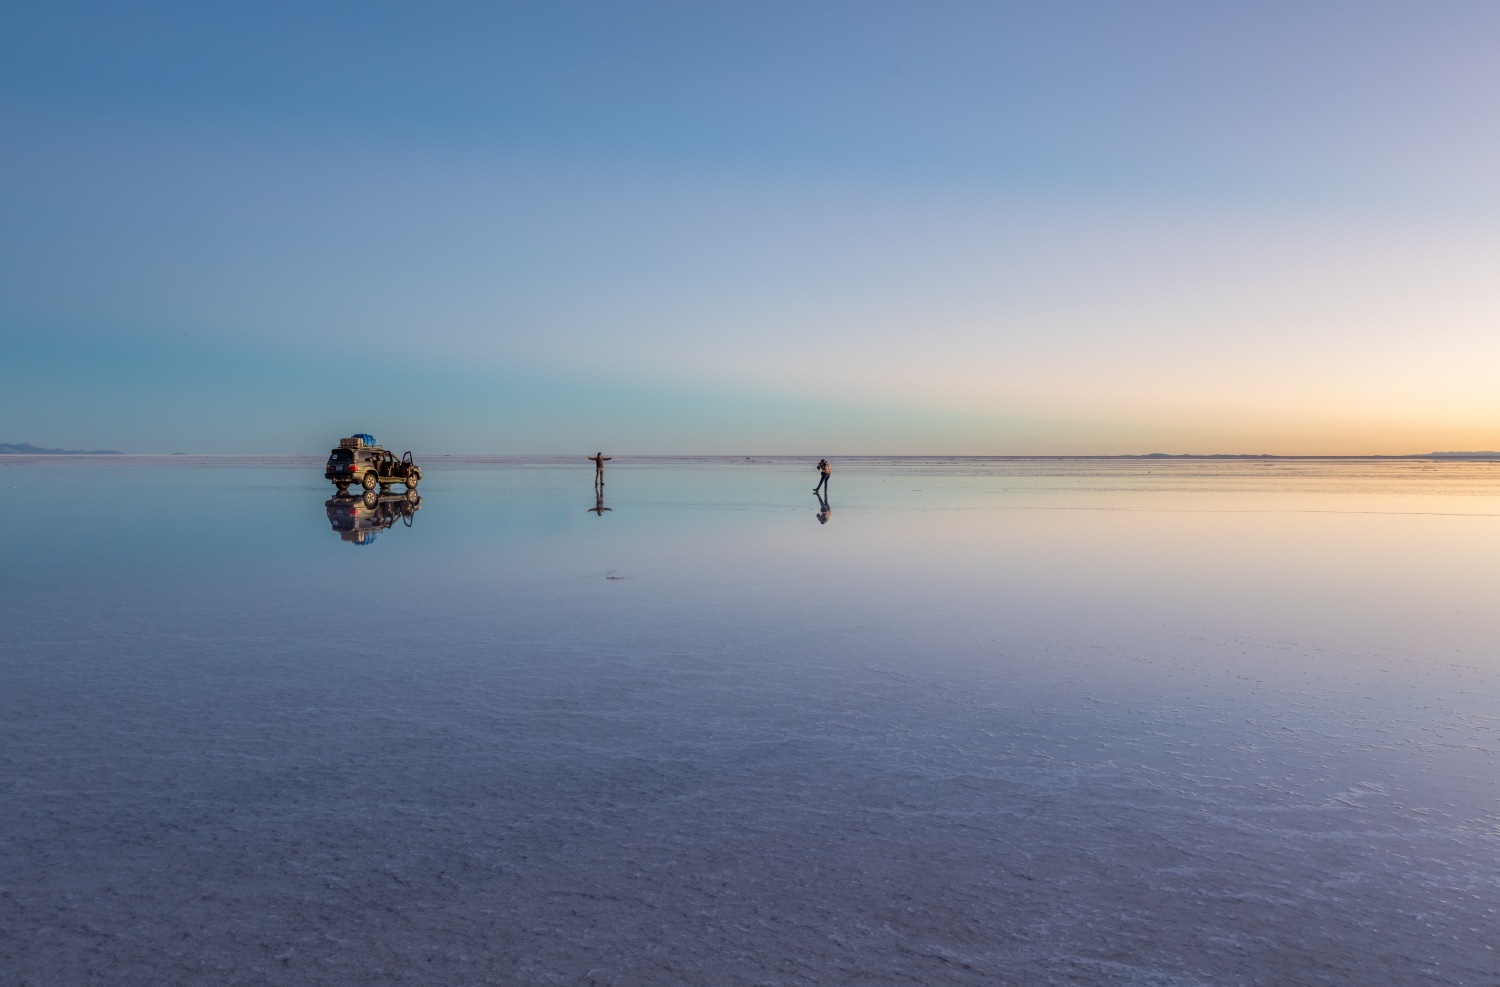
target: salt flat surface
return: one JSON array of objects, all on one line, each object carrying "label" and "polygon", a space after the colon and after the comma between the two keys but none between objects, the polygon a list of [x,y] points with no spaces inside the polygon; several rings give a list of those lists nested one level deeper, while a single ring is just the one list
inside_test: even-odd
[{"label": "salt flat surface", "polygon": [[823,519],[809,461],[746,457],[611,462],[602,514],[582,459],[432,458],[418,508],[348,541],[331,527],[320,459],[172,457],[0,459],[0,983],[27,985],[605,984],[610,985],[1500,985],[1500,464],[1441,461],[837,460]]}]

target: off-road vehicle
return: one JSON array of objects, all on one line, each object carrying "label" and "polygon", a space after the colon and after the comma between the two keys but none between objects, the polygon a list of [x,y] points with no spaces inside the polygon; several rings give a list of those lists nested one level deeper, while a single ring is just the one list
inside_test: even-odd
[{"label": "off-road vehicle", "polygon": [[415,490],[422,473],[412,460],[412,454],[409,450],[399,459],[391,452],[378,445],[372,436],[366,433],[358,433],[340,440],[339,446],[331,451],[325,470],[325,478],[331,481],[342,495],[352,485],[357,484],[367,491],[372,491],[379,487],[382,492],[387,492],[394,483],[403,483],[407,490]]}]

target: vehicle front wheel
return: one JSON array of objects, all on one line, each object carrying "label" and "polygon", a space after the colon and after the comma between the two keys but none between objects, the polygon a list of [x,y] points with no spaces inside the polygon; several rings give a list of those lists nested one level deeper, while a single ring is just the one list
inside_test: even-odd
[{"label": "vehicle front wheel", "polygon": [[419,474],[413,473],[407,476],[404,481],[407,489],[413,491],[416,487],[420,478]]},{"label": "vehicle front wheel", "polygon": [[376,474],[372,471],[365,473],[361,482],[364,489],[368,491],[374,490],[378,484],[378,479]]}]

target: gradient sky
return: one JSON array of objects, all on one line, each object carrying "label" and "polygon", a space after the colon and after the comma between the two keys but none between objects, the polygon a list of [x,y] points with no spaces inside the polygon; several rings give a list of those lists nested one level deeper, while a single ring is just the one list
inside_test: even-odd
[{"label": "gradient sky", "polygon": [[10,3],[0,21],[0,441],[133,451],[320,452],[353,429],[428,452],[855,453],[1396,453],[1500,448],[1500,11],[1496,2],[789,3]]}]

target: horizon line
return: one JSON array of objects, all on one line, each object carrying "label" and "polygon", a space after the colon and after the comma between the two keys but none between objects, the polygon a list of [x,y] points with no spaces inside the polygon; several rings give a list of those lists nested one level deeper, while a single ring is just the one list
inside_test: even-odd
[{"label": "horizon line", "polygon": [[[879,459],[1054,460],[1085,459],[1248,459],[1307,460],[1464,459],[1477,460],[1500,459],[1500,451],[1439,451],[1423,453],[1324,454],[1226,453],[970,453],[924,452],[839,454],[835,453],[744,453],[740,452],[650,453],[619,452],[613,455],[645,459],[795,459],[825,456],[848,460]],[[0,450],[0,457],[23,459],[154,457],[214,457],[221,458],[256,457],[322,458],[323,453],[262,451],[252,452],[161,452],[77,451],[71,450],[12,452]],[[584,454],[568,452],[528,453],[466,451],[426,453],[434,458],[477,457],[521,459],[588,457]]]}]

